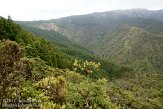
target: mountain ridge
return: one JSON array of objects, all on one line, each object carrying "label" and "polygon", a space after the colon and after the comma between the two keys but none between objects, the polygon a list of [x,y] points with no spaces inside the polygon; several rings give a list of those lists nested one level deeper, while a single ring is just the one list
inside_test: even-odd
[{"label": "mountain ridge", "polygon": [[[89,14],[85,15],[73,16],[50,20],[46,21],[30,22],[23,23],[37,28],[48,30],[52,30],[57,31],[67,37],[71,41],[79,44],[84,47],[89,49],[93,53],[99,57],[108,60],[122,64],[129,65],[134,66],[132,65],[144,66],[144,60],[148,67],[143,69],[148,69],[153,71],[158,69],[162,71],[161,67],[162,65],[162,55],[163,53],[162,48],[163,38],[162,40],[163,34],[163,22],[159,19],[163,17],[163,10],[152,11],[139,9],[135,9],[131,10],[119,10],[106,12]],[[130,53],[129,58],[127,53]]]},{"label": "mountain ridge", "polygon": [[[14,105],[20,104],[19,100],[28,101],[35,101],[38,103],[32,102],[29,103],[25,102],[21,102],[24,108],[35,107],[43,109],[85,109],[89,108],[114,109],[119,109],[123,108],[128,109],[163,109],[162,98],[162,81],[163,73],[157,73],[151,69],[148,73],[139,71],[144,67],[140,66],[137,73],[125,66],[120,66],[98,58],[90,54],[86,47],[84,48],[68,40],[65,36],[58,32],[51,30],[45,30],[34,27],[21,24],[23,26],[16,24],[10,19],[5,19],[0,16],[0,89],[0,108],[11,106],[13,106],[12,102],[8,102],[3,98],[13,98],[10,100],[16,99]],[[91,35],[83,40],[94,38],[94,40],[103,42],[109,47],[107,44],[114,45],[111,49],[112,52],[119,51],[117,48],[125,52],[136,47],[143,46],[143,48],[150,48],[150,53],[144,52],[149,54],[153,51],[160,47],[162,40],[158,39],[162,36],[156,35],[140,28],[126,25],[117,26],[113,25],[114,29],[110,30],[110,28],[103,28],[95,34],[98,36]],[[90,25],[88,29],[84,24],[82,29],[86,28],[84,31],[100,29],[97,27],[92,29]],[[109,36],[99,36],[103,33],[97,33],[104,29],[109,31],[105,31]],[[95,45],[98,44],[103,46],[98,43],[91,42]],[[133,51],[141,51],[141,49],[137,49]],[[83,30],[78,27],[84,35]],[[124,47],[119,47],[119,45],[124,45]],[[145,62],[144,66],[148,66]],[[156,54],[160,57],[157,51]],[[108,78],[109,75],[113,78]],[[105,43],[110,41],[111,43]],[[136,45],[140,46],[132,47]],[[133,66],[136,67],[137,64]],[[156,55],[150,54],[154,56]]]}]

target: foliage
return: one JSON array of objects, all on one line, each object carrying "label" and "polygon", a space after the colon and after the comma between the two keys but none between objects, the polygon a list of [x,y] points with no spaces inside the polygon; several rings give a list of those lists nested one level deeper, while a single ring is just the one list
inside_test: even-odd
[{"label": "foliage", "polygon": [[1,17],[0,18],[0,40],[5,39],[15,40],[16,36],[15,34],[18,34],[20,30],[20,26],[14,23],[13,22],[11,19],[7,20]]},{"label": "foliage", "polygon": [[[20,58],[20,49],[17,43],[10,41],[2,41],[4,42],[0,42],[1,47],[0,54],[0,96],[1,98],[2,99],[7,96],[7,92],[12,85],[17,84],[18,84],[20,72],[21,67]],[[3,101],[1,100],[1,103],[0,108],[2,108],[2,105]]]},{"label": "foliage", "polygon": [[[39,28],[43,29],[44,31],[48,30],[52,31],[56,31],[64,35],[70,40],[86,48],[101,59],[112,61],[120,64],[127,65],[139,72],[162,72],[162,65],[163,45],[162,47],[163,39],[163,17],[162,10],[158,11],[152,11],[146,10],[137,9],[133,10],[122,10],[106,12],[89,14],[88,15],[72,16],[58,19],[42,21],[24,22],[20,22],[24,25],[28,25],[28,28],[32,27]],[[49,39],[54,39],[50,36],[44,34]],[[65,51],[72,54],[73,54],[70,49]],[[33,33],[39,33],[38,32]],[[89,59],[84,59],[87,60]]]},{"label": "foliage", "polygon": [[[88,53],[87,55],[82,54],[82,50],[77,50],[77,53],[71,53],[69,54],[64,51],[62,47],[51,43],[42,38],[36,36],[16,26],[13,29],[17,30],[19,28],[19,32],[14,33],[14,42],[11,37],[5,36],[1,37],[3,40],[0,41],[0,92],[1,108],[5,105],[9,105],[13,103],[17,105],[22,104],[27,104],[22,108],[30,109],[34,109],[35,104],[41,109],[119,109],[123,108],[128,109],[160,109],[163,107],[162,100],[162,73],[135,73],[129,68],[125,66],[121,66],[96,58]],[[0,22],[4,22],[12,23],[9,25],[15,25],[13,21],[9,21],[4,19],[0,19]],[[9,99],[12,98],[16,99],[15,102],[5,102],[4,100],[5,98]],[[1,30],[0,33],[1,35],[4,31],[10,33],[10,30],[6,30],[0,25]],[[113,76],[111,81],[108,80],[108,72]],[[21,100],[30,101],[32,102],[20,102]],[[78,53],[81,56],[77,56]],[[40,102],[35,102],[38,100]]]},{"label": "foliage", "polygon": [[162,87],[163,87],[162,83],[162,79],[161,79],[163,75],[162,74],[154,73],[148,73],[144,74],[140,73],[136,73],[135,75],[131,75],[127,76],[126,74],[126,78],[118,79],[111,83],[110,86],[109,95],[111,96],[111,100],[116,103],[121,105],[122,107],[132,109],[137,108],[142,109],[140,108],[149,109],[159,109],[163,108],[162,99]]},{"label": "foliage", "polygon": [[115,76],[116,78],[122,76],[123,74],[131,71],[131,68],[124,66],[118,65],[108,61],[105,59],[100,59],[96,56],[89,50],[85,48],[80,45],[70,41],[66,36],[61,34],[61,33],[51,30],[46,30],[37,28],[37,25],[31,25],[34,23],[38,24],[42,22],[28,22],[28,24],[27,24],[23,22],[18,22],[21,26],[35,34],[45,38],[51,42],[53,43],[67,55],[69,55],[72,59],[71,64],[72,66],[74,58],[83,61],[87,60],[89,61],[93,61],[98,63],[99,61],[101,64],[101,69],[100,67],[98,71],[96,71],[96,75],[94,74],[90,75],[94,78],[96,78],[96,79],[105,77],[106,78],[113,79]]},{"label": "foliage", "polygon": [[43,78],[42,80],[38,81],[36,85],[41,88],[42,88],[44,92],[47,97],[47,98],[49,101],[53,101],[53,102],[62,104],[65,100],[66,94],[67,94],[66,83],[65,79],[61,76],[56,77],[58,78],[51,77],[47,78]]},{"label": "foliage", "polygon": [[83,72],[86,77],[92,73],[93,71],[93,70],[97,69],[100,65],[100,63],[96,64],[95,62],[89,62],[86,60],[83,64],[79,63],[78,62],[76,59],[73,65],[76,67],[74,70],[77,70],[77,68],[82,72]]}]

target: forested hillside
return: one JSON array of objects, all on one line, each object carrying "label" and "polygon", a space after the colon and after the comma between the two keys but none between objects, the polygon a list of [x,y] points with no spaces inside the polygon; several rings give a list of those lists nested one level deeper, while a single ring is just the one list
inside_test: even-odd
[{"label": "forested hillside", "polygon": [[57,32],[53,31],[45,31],[41,29],[30,27],[24,27],[33,32],[34,33],[29,32],[21,27],[21,26],[15,23],[11,19],[7,19],[0,17],[0,109],[19,108],[33,109],[37,108],[42,109],[163,109],[162,96],[162,73],[150,72],[146,73],[138,72],[134,72],[131,68],[124,66],[119,65],[100,59],[95,56],[88,50],[80,45],[73,43],[63,35]]},{"label": "forested hillside", "polygon": [[[70,40],[86,48],[101,59],[112,61],[119,64],[128,65],[138,71],[143,72],[162,72],[163,70],[162,68],[163,56],[163,11],[161,10],[155,11],[151,11],[144,9],[133,9],[131,10],[118,10],[106,12],[89,14],[87,15],[72,16],[58,19],[43,21],[19,22],[21,25],[25,25],[32,28],[33,27],[39,28],[43,30],[47,30],[50,31],[54,30],[59,32],[64,35]],[[31,32],[37,33],[35,30]],[[53,39],[50,36],[49,38]]]},{"label": "forested hillside", "polygon": [[[29,26],[21,24],[23,28],[25,28],[30,31],[37,35],[45,38],[50,41],[50,42],[54,44],[55,42],[55,46],[56,46],[62,51],[66,54],[70,56],[72,56],[73,60],[75,58],[77,58],[81,60],[85,60],[99,62],[101,63],[101,67],[103,72],[104,72],[105,77],[107,77],[111,79],[115,77],[120,77],[123,73],[132,71],[133,69],[130,68],[126,66],[119,65],[109,62],[105,60],[100,59],[93,55],[92,52],[85,48],[75,43],[73,43],[65,36],[55,31],[51,30],[44,30]],[[108,73],[109,71],[109,75]]]}]

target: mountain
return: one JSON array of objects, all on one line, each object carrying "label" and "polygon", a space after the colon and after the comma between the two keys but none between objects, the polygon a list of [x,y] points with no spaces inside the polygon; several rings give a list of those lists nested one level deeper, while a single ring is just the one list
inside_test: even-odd
[{"label": "mountain", "polygon": [[46,39],[52,43],[59,49],[63,52],[69,56],[66,57],[71,57],[70,60],[75,58],[75,59],[92,61],[99,62],[101,63],[101,68],[103,68],[99,71],[104,73],[98,74],[92,76],[97,77],[99,78],[100,76],[103,77],[103,76],[108,78],[110,79],[120,77],[124,74],[123,73],[131,72],[133,70],[130,67],[126,66],[119,65],[115,63],[102,59],[99,58],[95,56],[92,52],[78,44],[71,41],[65,36],[58,32],[51,30],[44,30],[34,27],[33,27],[20,23],[22,27],[30,31],[36,35],[38,36]]},{"label": "mountain", "polygon": [[[92,54],[86,49],[77,44],[70,41],[63,35],[55,31],[49,30],[43,30],[35,27],[27,26],[22,27],[27,28],[34,33],[32,33],[24,29],[19,25],[14,23],[11,19],[7,19],[0,17],[0,100],[0,108],[19,108],[20,105],[22,109],[23,108],[30,108],[53,109],[92,109],[123,109],[121,108],[130,109],[163,109],[162,98],[162,90],[159,88],[162,87],[162,73],[148,72],[149,73],[134,72],[126,66],[120,66],[98,58]],[[135,27],[132,29],[140,32],[142,30]],[[107,76],[112,76],[111,80]],[[39,33],[42,36],[38,36]]]},{"label": "mountain", "polygon": [[[100,66],[104,66],[102,64],[96,62],[84,60],[81,58],[69,55],[65,53],[53,43],[52,43],[25,30],[18,25],[13,22],[12,19],[7,19],[0,17],[0,80],[0,109],[6,108],[30,108],[53,109],[79,109],[86,108],[85,103],[89,102],[89,107],[95,106],[97,108],[111,109],[118,108],[119,106],[111,102],[108,94],[106,93],[105,88],[107,88],[107,77],[105,74],[106,80],[103,74],[107,72]],[[88,95],[84,96],[86,92]]]},{"label": "mountain", "polygon": [[118,10],[106,12],[87,14],[89,15],[83,15],[66,17],[58,19],[55,19],[44,21],[18,22],[21,24],[32,27],[39,28],[45,30],[53,30],[58,32],[66,36],[69,40],[82,46],[89,49],[95,55],[102,59],[112,61],[117,63],[131,66],[139,71],[147,71],[145,72],[152,71],[163,71],[163,42],[163,10],[152,11],[144,9],[132,9],[130,10]]},{"label": "mountain", "polygon": [[[96,73],[96,75],[90,75],[96,78],[101,78],[103,77],[111,79],[115,78],[120,77],[125,73],[130,72],[132,69],[126,66],[119,65],[99,58],[95,56],[88,50],[77,44],[73,43],[66,38],[66,37],[59,33],[54,31],[44,31],[40,29],[36,28],[32,28],[28,29],[33,31],[37,33],[38,34],[34,34],[25,30],[26,29],[21,28],[20,25],[15,24],[12,20],[7,20],[1,17],[0,18],[0,25],[1,23],[0,30],[0,40],[7,39],[14,41],[21,45],[21,48],[23,52],[22,55],[23,55],[29,58],[35,58],[38,60],[43,60],[40,62],[44,62],[48,65],[57,68],[63,69],[68,68],[72,70],[74,70],[73,63],[75,59],[82,61],[86,61],[85,60],[89,61],[100,62],[101,64],[101,68]],[[49,41],[45,40],[48,39]],[[53,37],[53,39],[50,38]]]}]

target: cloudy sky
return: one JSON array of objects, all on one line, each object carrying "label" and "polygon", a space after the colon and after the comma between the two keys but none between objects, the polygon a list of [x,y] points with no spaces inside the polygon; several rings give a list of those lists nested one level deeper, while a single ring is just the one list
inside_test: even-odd
[{"label": "cloudy sky", "polygon": [[0,16],[6,17],[9,15],[11,16],[13,20],[25,20],[23,21],[32,20],[44,20],[58,18],[66,16],[75,15],[86,14],[94,12],[100,12],[113,10],[120,9],[142,8],[145,8],[150,10],[154,10],[163,9],[163,0],[0,0]]}]

